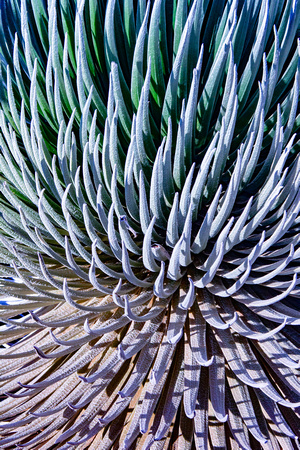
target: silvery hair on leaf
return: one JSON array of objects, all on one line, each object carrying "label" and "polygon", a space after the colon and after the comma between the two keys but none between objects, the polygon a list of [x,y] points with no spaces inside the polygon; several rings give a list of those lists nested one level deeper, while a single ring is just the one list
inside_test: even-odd
[{"label": "silvery hair on leaf", "polygon": [[300,426],[300,316],[299,299],[300,219],[299,94],[300,72],[300,1],[294,0],[132,0],[0,0],[0,437],[0,449],[91,450],[297,449]]}]

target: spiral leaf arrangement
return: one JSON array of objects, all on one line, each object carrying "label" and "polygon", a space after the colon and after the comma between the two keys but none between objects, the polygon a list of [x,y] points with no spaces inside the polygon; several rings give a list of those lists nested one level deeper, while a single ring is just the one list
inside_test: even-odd
[{"label": "spiral leaf arrangement", "polygon": [[83,0],[77,1],[9,0],[0,2],[0,190],[0,344],[0,417],[1,449],[166,449],[296,449],[300,426],[299,335],[300,182],[299,127],[300,46],[299,42],[300,2],[295,0],[230,1],[196,0]]}]

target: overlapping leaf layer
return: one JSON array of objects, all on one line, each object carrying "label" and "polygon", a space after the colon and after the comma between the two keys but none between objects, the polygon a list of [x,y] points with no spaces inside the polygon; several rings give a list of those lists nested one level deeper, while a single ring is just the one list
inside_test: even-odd
[{"label": "overlapping leaf layer", "polygon": [[78,1],[8,0],[0,3],[0,172],[1,176],[0,217],[0,340],[2,347],[0,358],[0,449],[181,449],[281,449],[299,448],[300,411],[300,318],[299,299],[300,220],[299,93],[300,73],[299,0],[176,0],[92,0]]}]

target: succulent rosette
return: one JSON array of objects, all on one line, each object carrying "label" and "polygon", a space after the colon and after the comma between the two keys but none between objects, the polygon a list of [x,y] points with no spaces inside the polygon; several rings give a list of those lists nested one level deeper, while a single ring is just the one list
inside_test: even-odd
[{"label": "succulent rosette", "polygon": [[300,426],[300,317],[299,298],[300,220],[299,93],[300,71],[300,2],[295,0],[173,0],[88,0],[84,1],[4,0],[0,2],[0,330],[0,449],[182,449],[296,449]]}]

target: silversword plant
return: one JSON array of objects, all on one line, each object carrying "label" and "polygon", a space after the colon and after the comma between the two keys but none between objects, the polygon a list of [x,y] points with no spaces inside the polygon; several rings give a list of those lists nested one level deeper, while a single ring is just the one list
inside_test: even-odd
[{"label": "silversword plant", "polygon": [[300,72],[300,0],[59,0],[0,0],[0,340],[0,449],[124,449],[296,449],[300,426],[300,316],[299,299],[300,219],[299,94]]}]

